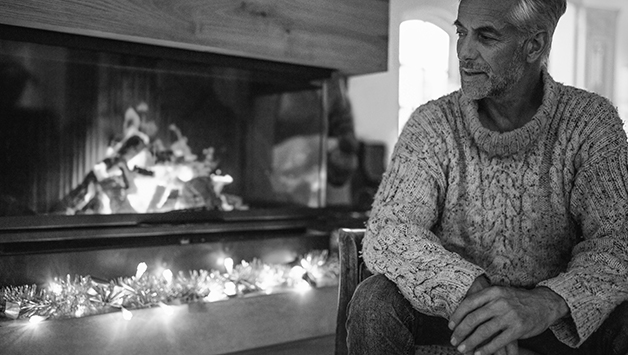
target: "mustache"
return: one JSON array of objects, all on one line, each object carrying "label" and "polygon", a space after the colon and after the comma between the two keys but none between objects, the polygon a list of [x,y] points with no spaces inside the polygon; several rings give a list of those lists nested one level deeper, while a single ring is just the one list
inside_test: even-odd
[{"label": "mustache", "polygon": [[477,63],[470,61],[459,61],[459,65],[461,69],[464,69],[476,71],[490,72],[490,68],[487,64]]}]

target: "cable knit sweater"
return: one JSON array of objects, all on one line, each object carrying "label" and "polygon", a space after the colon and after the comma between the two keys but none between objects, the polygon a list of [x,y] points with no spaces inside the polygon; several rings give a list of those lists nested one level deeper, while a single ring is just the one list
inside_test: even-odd
[{"label": "cable knit sweater", "polygon": [[618,304],[628,299],[628,143],[617,112],[609,101],[595,94],[557,83],[544,71],[544,92],[542,105],[529,123],[513,131],[502,133],[491,131],[483,127],[478,117],[477,104],[458,91],[422,106],[415,111],[402,132],[375,199],[364,240],[363,256],[370,270],[385,275],[396,283],[402,293],[418,311],[448,318],[462,300],[476,277],[484,273],[493,284],[529,288],[545,285],[564,298],[570,309],[570,315],[551,326],[558,339],[573,347],[579,346],[603,321]]}]

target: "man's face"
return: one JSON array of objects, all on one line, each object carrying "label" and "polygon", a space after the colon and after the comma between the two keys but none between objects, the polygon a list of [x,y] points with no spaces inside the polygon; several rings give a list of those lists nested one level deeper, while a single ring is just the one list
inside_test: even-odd
[{"label": "man's face", "polygon": [[512,25],[505,21],[505,16],[514,4],[516,0],[462,0],[459,7],[458,18],[455,22],[458,34],[457,49],[460,66],[460,73],[463,92],[470,98],[477,100],[488,97],[500,97],[507,93],[511,88],[517,84],[524,74],[525,59],[523,53],[523,43],[521,33]]}]

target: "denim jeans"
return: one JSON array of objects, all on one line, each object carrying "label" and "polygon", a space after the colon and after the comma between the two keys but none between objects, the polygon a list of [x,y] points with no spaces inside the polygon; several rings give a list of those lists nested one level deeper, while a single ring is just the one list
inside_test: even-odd
[{"label": "denim jeans", "polygon": [[[425,315],[417,312],[398,290],[395,284],[382,275],[373,275],[359,284],[348,307],[347,332],[347,344],[350,354],[360,355],[375,354],[414,354],[416,345],[448,345],[451,334],[445,319]],[[578,349],[574,349],[558,341],[550,330],[531,338],[519,340],[519,346],[543,355],[628,355],[628,301],[618,306],[597,331],[588,338]]]}]

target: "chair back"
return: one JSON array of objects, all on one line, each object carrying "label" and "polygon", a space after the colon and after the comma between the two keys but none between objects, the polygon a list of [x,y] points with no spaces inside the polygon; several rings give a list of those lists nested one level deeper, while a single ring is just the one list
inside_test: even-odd
[{"label": "chair back", "polygon": [[[346,341],[347,335],[346,325],[347,315],[347,307],[359,283],[368,277],[372,274],[365,265],[361,255],[362,242],[365,231],[364,229],[338,229],[333,232],[338,241],[340,268],[339,290],[335,346],[335,355],[346,355],[348,352]],[[459,354],[454,347],[441,345],[424,345],[416,347],[415,355],[455,355]],[[520,348],[519,351],[520,355],[539,355],[528,350]]]},{"label": "chair back", "polygon": [[347,333],[346,329],[347,307],[358,284],[372,273],[366,267],[362,259],[361,254],[362,240],[364,236],[365,229],[339,229],[333,232],[338,241],[340,265],[339,291],[335,347],[335,355],[344,355],[348,353],[346,341]]}]

